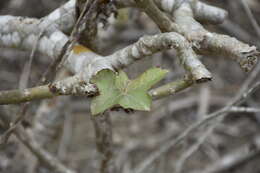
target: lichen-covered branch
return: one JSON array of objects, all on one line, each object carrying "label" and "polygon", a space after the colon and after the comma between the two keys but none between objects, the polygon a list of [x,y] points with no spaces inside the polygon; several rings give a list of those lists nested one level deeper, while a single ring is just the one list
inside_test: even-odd
[{"label": "lichen-covered branch", "polygon": [[[144,9],[145,11],[153,20],[163,32],[170,32],[174,31],[179,33],[185,36],[188,40],[193,42],[192,45],[194,46],[195,50],[202,54],[211,54],[227,56],[232,58],[239,63],[244,70],[249,72],[256,63],[256,59],[260,57],[259,53],[254,46],[250,46],[234,38],[229,37],[229,36],[212,33],[204,29],[202,25],[195,20],[204,23],[210,23],[215,24],[222,23],[227,16],[227,12],[219,8],[208,5],[197,0],[189,0],[179,4],[179,1],[171,0],[156,0],[156,5],[166,12],[171,14],[173,17],[173,23],[164,13],[154,6],[152,2],[141,0],[139,5],[135,4],[132,0],[121,1],[123,0],[117,0],[116,3],[119,7],[129,7],[138,6]],[[73,0],[69,2],[73,5]],[[60,28],[62,31],[63,29],[61,26]]]},{"label": "lichen-covered branch", "polygon": [[196,55],[189,45],[181,35],[174,33],[164,33],[153,36],[145,36],[135,43],[114,53],[111,55],[104,57],[98,55],[90,51],[86,51],[79,54],[77,48],[73,50],[65,64],[75,75],[60,81],[57,81],[51,84],[37,87],[29,89],[5,91],[0,92],[0,104],[5,104],[18,103],[38,99],[49,98],[58,95],[94,95],[97,91],[94,85],[89,83],[90,78],[102,69],[108,69],[121,68],[129,65],[135,61],[158,52],[159,51],[175,48],[183,64],[192,75],[191,80],[199,82],[211,79],[211,75],[200,61],[197,61]]},{"label": "lichen-covered branch", "polygon": [[[38,42],[37,52],[38,51],[53,58],[58,56],[63,46],[67,40],[67,36],[60,31],[53,29],[55,28],[50,28],[41,23],[41,20],[36,19],[32,18],[19,17],[9,16],[0,16],[0,47],[9,47],[22,49],[27,50],[31,50],[36,43]],[[38,37],[38,36],[42,31],[44,34],[38,41]]]},{"label": "lichen-covered branch", "polygon": [[[211,33],[205,30],[194,18],[207,18],[212,22],[218,23],[224,20],[226,12],[218,8],[211,7],[197,1],[187,1],[175,4],[177,1],[170,0],[156,1],[156,4],[149,0],[136,0],[137,4],[132,1],[124,1],[118,0],[116,4],[121,7],[128,6],[138,6],[144,10],[154,21],[163,32],[169,32],[171,33],[159,34],[154,36],[144,37],[134,44],[120,50],[108,56],[101,56],[88,49],[84,49],[79,45],[69,53],[68,57],[64,64],[69,70],[75,74],[73,77],[52,83],[48,86],[43,86],[22,91],[1,91],[0,96],[0,104],[16,103],[41,98],[51,97],[56,95],[81,94],[91,95],[96,92],[94,86],[89,83],[90,78],[102,69],[108,69],[121,68],[129,65],[134,61],[157,52],[172,48],[176,49],[181,63],[187,71],[192,76],[192,80],[198,82],[203,82],[211,79],[211,74],[198,59],[193,49],[202,54],[219,54],[232,57],[247,71],[253,67],[259,55],[259,53],[254,46],[250,46],[228,36]],[[42,53],[54,58],[58,57],[69,38],[62,33],[70,30],[75,21],[74,10],[75,1],[71,0],[60,8],[40,20],[34,19],[9,16],[0,16],[0,46],[20,48],[30,50],[36,42],[39,32],[44,32],[43,37],[40,38],[37,50]],[[173,17],[174,22],[162,11],[156,5],[166,12],[170,13]],[[211,14],[209,8],[213,11]],[[177,31],[179,34],[172,32]]]},{"label": "lichen-covered branch", "polygon": [[[11,104],[15,104],[34,100],[51,98],[56,96],[63,95],[75,95],[73,94],[82,95],[94,95],[98,93],[97,88],[93,85],[89,85],[89,87],[87,87],[84,83],[82,87],[82,88],[75,92],[71,91],[66,91],[63,93],[52,92],[47,85],[38,87],[21,90],[12,90],[0,92],[0,105]],[[172,95],[192,86],[194,83],[192,79],[185,77],[184,78],[173,82],[168,83],[157,88],[153,89],[149,92],[153,99],[158,99],[167,96]],[[71,87],[67,87],[67,89],[77,89],[72,87]]]},{"label": "lichen-covered branch", "polygon": [[[217,18],[218,24],[225,19],[226,12],[217,8],[213,9],[207,8],[206,12],[197,10],[198,8],[202,8],[199,1],[191,1],[185,2],[177,9],[173,11],[165,6],[161,0],[161,4],[158,0],[157,2],[158,6],[163,10],[171,14],[172,15],[172,19],[177,26],[175,31],[181,34],[186,38],[191,41],[192,41],[193,47],[198,53],[208,55],[222,55],[233,59],[238,62],[242,69],[246,71],[250,71],[254,66],[260,56],[259,51],[257,51],[255,46],[250,46],[234,38],[224,35],[213,33],[206,30],[200,23],[196,21],[196,17],[198,12],[203,14],[212,14],[213,17],[207,19]],[[170,24],[155,21],[157,25],[163,25],[160,27],[169,28]],[[168,6],[172,6],[169,4],[173,4],[176,2],[173,0],[168,0]],[[210,13],[210,9],[212,12]]]},{"label": "lichen-covered branch", "polygon": [[[192,54],[185,49],[181,49],[181,51],[179,51],[183,54],[179,56],[181,63],[188,72],[192,74],[192,79],[197,82],[203,82],[211,80],[211,76],[207,69],[205,67],[197,58],[193,52]],[[138,5],[152,18],[161,30],[163,32],[171,32],[175,30],[179,30],[178,26],[174,25],[168,18],[168,17],[157,8],[153,1],[149,0],[136,0],[137,4]],[[182,38],[182,44],[186,44],[186,48],[188,46],[191,51],[191,44],[185,39],[187,38]],[[179,35],[176,32],[175,37]],[[181,48],[180,44],[176,45]]]},{"label": "lichen-covered branch", "polygon": [[[175,31],[183,35],[190,40],[194,41],[193,45],[196,50],[203,54],[212,54],[228,56],[234,59],[241,65],[243,69],[247,71],[251,69],[254,65],[257,57],[259,57],[258,52],[254,46],[250,46],[239,41],[235,39],[225,35],[214,34],[209,32],[204,29],[202,25],[195,21],[197,20],[203,23],[211,23],[215,24],[223,22],[227,15],[226,11],[219,8],[208,5],[199,1],[189,0],[188,3],[179,4],[174,0],[167,0],[159,1],[157,0],[156,3],[160,8],[169,13],[173,15],[175,23],[168,19],[166,15],[161,12],[156,8],[152,7],[153,4],[149,3],[143,3],[145,8],[146,13],[155,21],[160,29],[164,32],[168,32]],[[121,7],[137,6],[132,0],[125,1],[117,0],[116,4]],[[74,1],[70,1],[67,10],[72,12],[69,14],[74,14],[71,9]],[[63,30],[64,28],[60,25],[59,29]],[[239,45],[238,47],[229,45]],[[208,47],[203,46],[206,44]]]},{"label": "lichen-covered branch", "polygon": [[117,67],[124,67],[128,65],[135,60],[139,60],[139,59],[153,54],[159,51],[174,48],[177,50],[179,59],[180,59],[181,63],[187,71],[191,74],[192,78],[191,79],[197,82],[201,82],[211,80],[211,74],[199,60],[189,44],[184,37],[176,33],[170,32],[172,33],[164,33],[153,36],[147,36],[140,39],[139,41],[132,45],[120,50],[113,54],[107,57],[111,60],[111,63]]},{"label": "lichen-covered branch", "polygon": [[[203,23],[218,24],[223,22],[227,15],[227,12],[224,10],[220,8],[209,5],[204,3],[197,0],[188,0],[193,11],[194,18],[200,22]],[[173,12],[181,6],[183,4],[178,3],[178,1],[174,0],[155,0],[156,4],[165,11],[169,13],[171,13]]]}]

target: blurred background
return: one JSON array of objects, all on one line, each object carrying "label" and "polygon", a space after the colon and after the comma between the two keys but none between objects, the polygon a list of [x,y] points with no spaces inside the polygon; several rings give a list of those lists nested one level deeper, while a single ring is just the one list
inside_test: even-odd
[{"label": "blurred background", "polygon": [[[236,62],[221,56],[201,57],[200,59],[213,74],[213,81],[205,84],[196,85],[173,96],[154,101],[151,112],[135,112],[128,114],[122,111],[111,113],[113,132],[113,138],[114,162],[120,173],[127,173],[142,162],[151,152],[159,149],[182,132],[193,123],[201,119],[206,115],[226,105],[237,93],[239,89],[250,74],[242,71]],[[80,172],[98,172],[100,155],[96,150],[94,129],[91,120],[89,109],[90,99],[82,97],[67,97],[63,96],[46,101],[36,101],[31,103],[23,125],[35,132],[35,137],[44,148],[54,154],[68,166]],[[241,152],[247,144],[259,138],[260,128],[260,113],[234,113],[228,115],[225,119],[196,151],[185,162],[183,166],[183,172],[202,172],[224,157],[234,152]],[[106,29],[100,29],[100,49],[103,55],[107,55],[136,41],[144,35],[152,35],[160,32],[155,25],[147,16],[136,9],[120,9],[117,19],[111,19],[111,25]],[[230,14],[224,23],[220,25],[204,25],[208,30],[232,36],[251,45],[255,45],[260,50],[260,39],[257,35],[240,0],[205,0],[204,2],[226,9]],[[0,148],[0,173],[52,172],[36,161],[34,155],[13,136],[12,136],[6,146]],[[31,52],[8,48],[0,48],[0,90],[19,89],[19,82],[23,69],[29,58]],[[10,15],[39,18],[43,17],[66,2],[65,0],[0,0],[0,15]],[[184,73],[174,51],[170,50],[153,55],[135,63],[126,69],[127,73],[133,78],[137,76],[152,66],[159,66],[171,70],[162,83],[166,83],[183,77]],[[193,143],[202,135],[205,130],[201,129],[193,133],[183,143],[163,154],[150,166],[144,172],[154,173],[158,172],[171,173],[175,171],[180,159]],[[255,156],[228,167],[224,172],[240,173],[245,172],[255,173],[260,172],[260,151]],[[51,62],[50,58],[36,53],[33,63],[28,87],[35,86],[42,74]],[[245,0],[249,6],[256,20],[260,25],[260,0]],[[15,119],[21,105],[9,105],[0,107],[0,115],[7,114]],[[243,105],[260,108],[260,91],[256,91]],[[0,119],[0,133],[4,132],[3,123]],[[43,127],[37,126],[39,122],[43,123]],[[260,73],[255,79],[260,81]]]}]

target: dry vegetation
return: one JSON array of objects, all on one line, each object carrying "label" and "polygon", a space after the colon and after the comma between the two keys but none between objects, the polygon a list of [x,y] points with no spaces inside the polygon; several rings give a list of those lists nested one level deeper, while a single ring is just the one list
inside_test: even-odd
[{"label": "dry vegetation", "polygon": [[[255,173],[260,172],[260,125],[260,89],[255,91],[234,108],[225,112],[226,116],[219,116],[208,123],[204,123],[201,127],[192,129],[178,145],[171,143],[180,137],[186,130],[212,113],[230,104],[235,97],[240,97],[256,84],[260,79],[260,66],[259,62],[251,72],[245,73],[236,62],[221,55],[204,55],[200,57],[203,64],[212,72],[212,81],[204,83],[199,83],[174,95],[154,101],[150,112],[144,112],[136,111],[128,113],[121,111],[110,111],[113,137],[113,144],[106,144],[113,159],[109,158],[109,169],[102,172],[134,173],[140,171],[139,173],[196,173],[215,173],[219,172],[240,173],[244,172]],[[83,96],[59,96],[46,101],[32,101],[27,109],[26,114],[18,128],[31,134],[43,150],[49,152],[59,160],[67,167],[79,173],[100,172],[100,162],[108,156],[97,151],[95,131],[89,109],[90,99]],[[137,41],[141,36],[159,33],[159,29],[149,17],[135,8],[119,9],[117,20],[111,19],[110,23],[107,28],[102,30],[99,36],[99,51],[103,55],[107,55]],[[223,8],[228,11],[229,15],[224,23],[216,25],[203,25],[210,31],[230,35],[250,45],[254,45],[260,50],[260,28],[252,23],[252,17],[260,25],[260,0],[244,0],[252,12],[251,17],[241,0],[205,0],[204,2]],[[11,135],[8,141],[0,146],[0,173],[49,173],[54,171],[51,165],[46,164],[36,152],[32,152],[16,133]],[[16,89],[23,84],[22,79],[23,70],[28,62],[31,51],[23,51],[12,48],[0,48],[0,90]],[[177,58],[176,51],[168,50],[156,54],[136,62],[125,69],[128,74],[134,78],[151,66],[158,66],[171,70],[162,83],[167,83],[183,77],[184,72]],[[38,1],[30,0],[0,0],[0,15],[6,15],[25,16],[38,18],[43,17],[66,2],[59,0]],[[52,61],[46,56],[36,52],[32,65],[28,87],[34,87]],[[4,118],[15,120],[21,110],[21,104],[0,106],[0,134],[4,135],[8,127]],[[59,76],[67,76],[70,72],[62,71]],[[104,128],[109,131],[110,127]],[[145,163],[154,160],[149,164]]]}]

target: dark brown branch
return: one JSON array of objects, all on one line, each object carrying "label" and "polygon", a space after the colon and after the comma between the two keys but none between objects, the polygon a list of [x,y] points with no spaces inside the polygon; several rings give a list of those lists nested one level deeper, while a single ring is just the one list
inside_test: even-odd
[{"label": "dark brown branch", "polygon": [[103,114],[98,116],[92,117],[93,124],[94,124],[96,139],[96,144],[98,152],[101,154],[101,158],[100,173],[116,173],[115,171],[115,167],[113,159],[113,146],[112,131],[112,127],[109,113],[107,112],[106,112]]}]

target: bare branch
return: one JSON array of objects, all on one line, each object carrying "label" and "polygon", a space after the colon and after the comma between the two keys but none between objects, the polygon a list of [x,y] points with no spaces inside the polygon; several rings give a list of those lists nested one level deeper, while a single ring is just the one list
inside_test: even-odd
[{"label": "bare branch", "polygon": [[185,38],[180,35],[176,33],[170,32],[172,33],[164,33],[153,36],[147,36],[142,38],[134,44],[123,49],[118,51],[107,58],[111,59],[111,63],[117,67],[124,67],[132,63],[132,61],[137,60],[145,56],[151,55],[159,51],[174,48],[177,50],[179,59],[180,59],[181,63],[187,71],[191,74],[192,78],[190,78],[196,82],[204,82],[210,80],[212,78],[210,73],[200,61],[198,60],[196,55]]},{"label": "bare branch", "polygon": [[[224,35],[209,32],[205,30],[203,26],[194,19],[194,13],[192,7],[193,3],[185,2],[177,9],[171,12],[174,23],[171,20],[167,19],[167,16],[158,10],[154,5],[149,5],[152,7],[150,9],[144,5],[140,5],[159,27],[164,31],[174,31],[179,33],[183,35],[188,40],[192,41],[193,48],[199,53],[207,55],[211,54],[227,56],[237,61],[243,70],[248,71],[252,69],[256,63],[260,55],[255,46],[250,46],[234,38]],[[164,10],[169,12],[169,9],[159,3],[159,7],[160,7]],[[168,7],[171,7],[171,3],[174,3],[176,1],[168,0]],[[149,2],[148,0],[145,0],[146,4]]]},{"label": "bare branch", "polygon": [[213,173],[224,172],[236,167],[238,167],[242,165],[248,161],[252,160],[254,158],[260,154],[260,141],[259,136],[256,136],[245,145],[239,148],[232,152],[227,154],[221,158],[213,164],[207,167],[203,170],[200,170],[196,172],[205,173]]},{"label": "bare branch", "polygon": [[220,118],[230,112],[238,112],[238,109],[232,109],[233,104],[236,104],[241,102],[245,100],[247,97],[258,89],[260,88],[260,81],[255,84],[255,85],[242,95],[238,98],[236,98],[232,105],[225,106],[225,107],[217,111],[205,116],[203,119],[193,124],[179,135],[177,138],[172,139],[164,145],[162,146],[157,150],[152,153],[137,166],[137,167],[132,171],[136,173],[140,173],[142,172],[159,157],[170,149],[177,145],[182,141],[189,135],[197,129],[203,125],[204,125],[217,118]]},{"label": "bare branch", "polygon": [[112,129],[111,122],[109,113],[107,112],[99,116],[92,117],[93,124],[94,124],[96,139],[96,144],[98,152],[101,154],[101,162],[100,173],[115,173],[115,167],[113,159],[113,148]]},{"label": "bare branch", "polygon": [[[199,82],[211,79],[211,75],[197,59],[195,54],[183,37],[181,35],[174,33],[164,33],[153,36],[145,36],[135,43],[114,53],[111,55],[105,57],[99,56],[92,52],[86,52],[79,54],[75,53],[71,53],[65,65],[75,73],[75,76],[62,80],[49,85],[41,86],[29,89],[5,91],[0,92],[0,104],[18,103],[38,99],[48,98],[59,95],[94,95],[97,91],[95,86],[89,83],[90,78],[102,69],[106,69],[121,68],[127,66],[135,61],[158,52],[159,51],[175,48],[178,52],[180,58],[184,61],[183,63],[189,67],[190,73],[193,74],[191,78],[186,78],[183,84],[185,88],[189,87],[194,79],[197,82]],[[159,92],[166,91],[164,94],[169,91],[169,85],[167,90],[161,88]],[[169,84],[174,86],[177,84]]]},{"label": "bare branch", "polygon": [[260,39],[260,27],[253,15],[250,8],[249,7],[246,1],[242,0],[240,0],[243,6],[250,21],[259,39]]},{"label": "bare branch", "polygon": [[[74,173],[76,172],[68,168],[56,158],[42,148],[35,140],[29,132],[24,131],[24,129],[19,126],[19,127],[14,130],[14,134],[30,151],[41,161],[52,169],[57,171],[61,173]],[[10,124],[10,119],[8,115],[6,115],[2,114],[0,118],[6,125]]]}]

